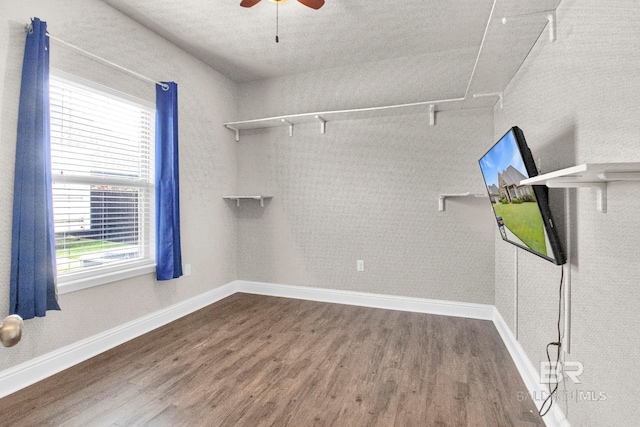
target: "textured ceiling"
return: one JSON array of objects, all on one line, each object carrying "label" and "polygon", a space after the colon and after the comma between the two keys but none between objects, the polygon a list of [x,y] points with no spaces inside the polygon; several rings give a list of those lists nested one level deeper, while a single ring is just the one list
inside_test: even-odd
[{"label": "textured ceiling", "polygon": [[[106,3],[185,50],[236,82],[243,82],[326,69],[382,64],[379,68],[384,72],[385,67],[397,77],[405,63],[407,76],[417,71],[411,58],[427,58],[431,55],[445,61],[449,52],[455,58],[465,51],[472,66],[484,38],[488,54],[482,56],[477,63],[485,68],[477,71],[481,82],[474,82],[474,90],[483,91],[482,76],[490,80],[484,89],[498,90],[507,83],[539,34],[547,21],[533,15],[523,23],[506,26],[500,23],[501,15],[517,15],[555,8],[560,0],[406,0],[399,2],[376,0],[326,0],[325,6],[319,10],[310,9],[294,0],[278,5],[266,0],[249,9],[239,7],[240,0],[102,0]],[[465,95],[470,75],[458,82],[461,92]],[[279,44],[275,40],[277,8],[279,13]],[[494,61],[490,53],[499,56],[500,64]],[[492,71],[493,63],[500,69]]]}]

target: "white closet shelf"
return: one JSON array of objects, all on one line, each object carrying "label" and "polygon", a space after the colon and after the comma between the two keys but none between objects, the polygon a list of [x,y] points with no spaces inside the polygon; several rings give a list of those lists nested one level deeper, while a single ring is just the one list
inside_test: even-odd
[{"label": "white closet shelf", "polygon": [[241,196],[223,196],[223,199],[230,200],[235,200],[236,202],[236,206],[240,208],[240,200],[259,200],[260,202],[260,206],[264,208],[264,200],[269,199],[270,199],[274,196],[256,195],[245,195]]},{"label": "white closet shelf", "polygon": [[441,212],[445,211],[445,200],[448,198],[461,198],[472,197],[477,198],[488,197],[488,194],[473,193],[468,192],[464,193],[457,193],[439,194],[439,211]]},{"label": "white closet shelf", "polygon": [[465,109],[493,107],[500,94],[490,94],[493,96],[483,97],[478,97],[470,99],[457,98],[427,101],[412,103],[365,108],[327,111],[287,115],[222,123],[226,128],[235,132],[236,141],[239,141],[239,130],[256,129],[283,126],[289,126],[289,136],[293,136],[294,125],[316,123],[320,125],[320,131],[323,135],[326,130],[326,122],[332,121],[380,118],[405,115],[430,113],[430,125],[435,125],[435,118],[436,112],[449,111]]},{"label": "white closet shelf", "polygon": [[586,163],[540,175],[520,181],[520,185],[545,185],[550,188],[577,188],[588,187],[595,188],[597,192],[597,211],[605,213],[607,209],[607,183],[615,181],[640,181],[640,163],[634,162],[623,163]]}]

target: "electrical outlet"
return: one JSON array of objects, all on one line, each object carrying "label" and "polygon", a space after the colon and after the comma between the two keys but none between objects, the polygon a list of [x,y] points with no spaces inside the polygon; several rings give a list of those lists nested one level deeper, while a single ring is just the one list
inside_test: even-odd
[{"label": "electrical outlet", "polygon": [[364,265],[364,260],[357,260],[356,265],[358,273],[359,272],[363,272],[365,268]]},{"label": "electrical outlet", "polygon": [[183,273],[185,277],[191,275],[191,264],[185,264]]}]

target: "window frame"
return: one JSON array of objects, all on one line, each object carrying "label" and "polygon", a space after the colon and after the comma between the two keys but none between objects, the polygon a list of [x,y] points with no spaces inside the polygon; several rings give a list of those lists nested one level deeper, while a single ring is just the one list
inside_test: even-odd
[{"label": "window frame", "polygon": [[[155,183],[153,178],[155,169],[155,155],[151,155],[152,163],[151,180],[143,185],[137,184],[138,188],[145,188],[149,193],[149,222],[148,257],[131,261],[119,262],[102,268],[63,274],[56,273],[56,278],[58,294],[62,294],[105,284],[151,273],[156,272],[155,235]],[[152,103],[125,93],[53,68],[50,68],[50,75],[57,79],[67,81],[71,84],[77,85],[89,90],[127,102],[148,111],[155,121],[156,113],[156,106]],[[67,182],[69,180],[52,176],[52,189],[54,183]],[[90,178],[85,179],[72,179],[76,182],[84,181],[89,182]],[[126,184],[126,181],[115,180],[114,183]],[[154,143],[152,139],[150,147],[154,150]]]}]

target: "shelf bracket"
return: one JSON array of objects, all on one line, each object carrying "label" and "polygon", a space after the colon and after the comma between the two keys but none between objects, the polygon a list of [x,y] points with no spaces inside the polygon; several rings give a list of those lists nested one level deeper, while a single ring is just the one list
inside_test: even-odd
[{"label": "shelf bracket", "polygon": [[444,212],[445,210],[445,200],[447,196],[445,195],[440,195],[439,198],[439,212]]},{"label": "shelf bracket", "polygon": [[549,38],[550,42],[554,42],[556,39],[556,14],[555,10],[554,10],[547,14],[547,18],[549,27]]},{"label": "shelf bracket", "polygon": [[430,125],[433,126],[435,125],[435,110],[436,106],[435,104],[431,104],[429,107],[430,119]]},{"label": "shelf bracket", "polygon": [[595,188],[596,194],[597,211],[603,213],[607,212],[607,182],[581,182],[577,179],[572,179],[570,177],[559,179],[549,179],[546,184],[548,188]]},{"label": "shelf bracket", "polygon": [[607,181],[640,181],[640,172],[602,172],[597,175],[599,179]]},{"label": "shelf bracket", "polygon": [[448,198],[456,198],[473,197],[478,198],[489,197],[485,194],[473,194],[469,192],[465,192],[467,193],[445,194],[440,194],[439,197],[439,211],[442,212],[446,210],[445,200]]},{"label": "shelf bracket", "polygon": [[291,122],[285,119],[281,119],[282,122],[288,124],[289,130],[289,136],[292,137],[293,135],[293,130],[294,124]]},{"label": "shelf bracket", "polygon": [[269,199],[273,197],[271,196],[223,196],[223,199],[230,200],[234,200],[237,208],[241,207],[240,206],[240,200],[243,199],[247,200],[251,199],[260,201],[260,206],[263,207],[266,205],[264,203],[265,199]]},{"label": "shelf bracket", "polygon": [[506,24],[511,21],[512,21],[533,16],[540,16],[545,15],[548,22],[549,34],[549,40],[553,43],[556,39],[556,11],[555,9],[549,10],[524,14],[510,16],[502,18],[501,23]]},{"label": "shelf bracket", "polygon": [[239,133],[239,129],[228,125],[225,125],[226,128],[231,130],[235,132],[235,141],[238,142],[239,142],[240,137]]},{"label": "shelf bracket", "polygon": [[503,109],[503,92],[497,92],[493,93],[486,93],[474,94],[473,97],[474,98],[489,97],[493,97],[498,96],[499,100],[500,109]]},{"label": "shelf bracket", "polygon": [[321,131],[320,129],[321,134],[325,134],[326,130],[326,122],[327,122],[324,118],[319,115],[316,115],[315,118],[319,120],[321,123]]}]

